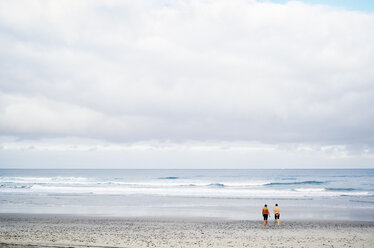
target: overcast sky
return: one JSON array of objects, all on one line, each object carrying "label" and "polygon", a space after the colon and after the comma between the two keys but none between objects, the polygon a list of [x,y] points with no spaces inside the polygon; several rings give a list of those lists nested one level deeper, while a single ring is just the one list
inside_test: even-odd
[{"label": "overcast sky", "polygon": [[374,5],[369,1],[332,1],[319,1],[312,5],[311,1],[191,0],[170,1],[162,0],[108,1],[0,1],[0,168],[355,168],[374,167]]}]

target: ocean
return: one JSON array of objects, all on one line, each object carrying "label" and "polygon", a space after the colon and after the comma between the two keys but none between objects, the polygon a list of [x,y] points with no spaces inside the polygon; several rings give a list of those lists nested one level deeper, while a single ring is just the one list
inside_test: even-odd
[{"label": "ocean", "polygon": [[213,218],[240,220],[261,220],[261,208],[267,203],[271,210],[276,202],[281,207],[281,220],[349,220],[374,221],[374,169],[364,169],[335,170],[331,169],[315,170],[269,169],[229,170],[101,170],[96,169],[78,170],[0,169],[0,213],[34,213],[112,216],[128,217]]}]

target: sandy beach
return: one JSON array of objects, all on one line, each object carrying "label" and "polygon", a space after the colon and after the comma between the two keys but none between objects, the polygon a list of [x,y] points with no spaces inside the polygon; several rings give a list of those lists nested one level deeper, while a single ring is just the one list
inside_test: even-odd
[{"label": "sandy beach", "polygon": [[280,226],[274,227],[272,221],[268,227],[263,227],[262,221],[233,221],[214,219],[156,219],[144,218],[138,219],[57,215],[40,215],[0,214],[0,247],[122,247],[374,247],[374,222],[328,222],[324,221],[306,222],[298,222],[282,221]]}]

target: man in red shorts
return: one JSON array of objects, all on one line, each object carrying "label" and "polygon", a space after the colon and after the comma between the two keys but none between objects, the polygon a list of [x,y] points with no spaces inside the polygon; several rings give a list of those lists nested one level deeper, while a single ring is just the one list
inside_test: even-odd
[{"label": "man in red shorts", "polygon": [[275,220],[274,225],[278,224],[279,225],[280,210],[277,203],[276,205],[275,203],[274,212]]}]

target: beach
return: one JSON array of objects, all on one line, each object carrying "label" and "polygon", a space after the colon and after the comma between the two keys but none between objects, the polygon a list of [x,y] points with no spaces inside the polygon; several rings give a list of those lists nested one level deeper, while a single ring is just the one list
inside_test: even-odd
[{"label": "beach", "polygon": [[[221,247],[374,247],[374,187],[373,182],[374,170],[0,170],[0,247]],[[271,215],[268,227],[263,227],[261,211],[264,204],[268,204]],[[278,203],[281,211],[280,226],[274,226],[273,207]]]},{"label": "beach", "polygon": [[0,214],[0,247],[7,247],[374,247],[374,222],[344,221],[281,221],[280,225],[274,227],[272,220],[267,227],[263,227],[262,221],[238,221],[210,218],[131,218],[63,215],[9,214]]}]

